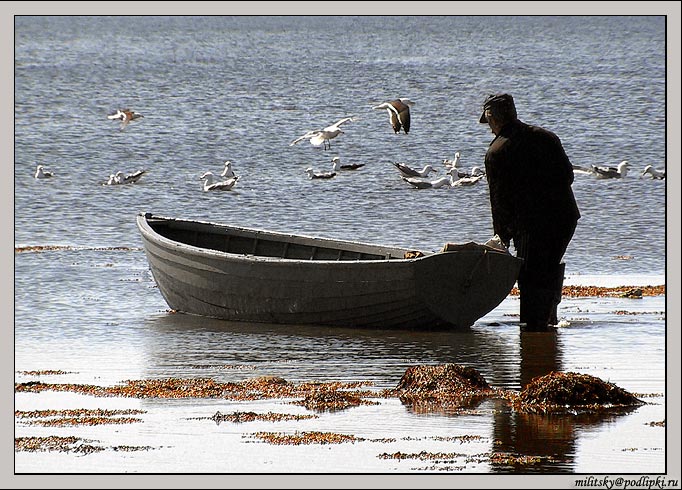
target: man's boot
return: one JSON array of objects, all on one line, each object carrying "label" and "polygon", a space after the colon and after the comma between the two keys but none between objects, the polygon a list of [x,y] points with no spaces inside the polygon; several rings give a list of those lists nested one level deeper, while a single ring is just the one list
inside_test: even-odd
[{"label": "man's boot", "polygon": [[526,285],[520,292],[520,322],[525,324],[524,331],[549,331],[551,323],[550,320],[555,304],[556,291],[553,289],[539,288]]}]

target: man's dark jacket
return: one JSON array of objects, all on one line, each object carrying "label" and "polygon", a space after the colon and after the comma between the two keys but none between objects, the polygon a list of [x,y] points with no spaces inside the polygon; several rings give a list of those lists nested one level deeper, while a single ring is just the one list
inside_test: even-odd
[{"label": "man's dark jacket", "polygon": [[572,164],[567,157],[559,139],[554,133],[516,120],[506,125],[491,143],[485,158],[486,175],[489,185],[494,232],[508,245],[511,238],[530,233],[537,236],[546,233],[550,236],[563,229],[574,227],[580,215],[571,187],[574,178]]}]

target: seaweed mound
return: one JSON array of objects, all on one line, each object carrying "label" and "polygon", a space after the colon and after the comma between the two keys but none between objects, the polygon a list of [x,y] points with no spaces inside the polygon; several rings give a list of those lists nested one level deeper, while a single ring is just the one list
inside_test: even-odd
[{"label": "seaweed mound", "polygon": [[306,395],[303,400],[294,403],[301,405],[310,410],[321,411],[332,411],[343,410],[347,408],[364,404],[362,398],[356,394],[334,390],[320,389],[312,392]]},{"label": "seaweed mound", "polygon": [[617,386],[590,375],[570,372],[566,373],[552,372],[546,375],[535,378],[521,392],[519,396],[519,402],[522,406],[546,409],[572,407],[599,408],[614,406],[625,406],[640,405],[644,403],[632,394]]},{"label": "seaweed mound", "polygon": [[484,390],[490,390],[490,386],[479,372],[473,368],[450,363],[438,365],[423,365],[408,367],[397,386],[397,389],[413,394],[421,394],[442,395],[461,396]]}]

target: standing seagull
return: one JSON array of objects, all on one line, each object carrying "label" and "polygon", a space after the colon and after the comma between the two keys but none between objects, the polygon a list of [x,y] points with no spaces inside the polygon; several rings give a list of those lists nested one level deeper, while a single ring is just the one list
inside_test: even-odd
[{"label": "standing seagull", "polygon": [[54,173],[44,170],[44,169],[43,165],[38,165],[34,177],[37,179],[41,179],[53,177]]},{"label": "standing seagull", "polygon": [[309,131],[304,135],[296,139],[290,143],[290,147],[305,139],[309,139],[312,145],[317,146],[323,144],[325,150],[332,147],[331,146],[330,140],[336,137],[344,132],[340,129],[341,125],[349,121],[353,121],[353,117],[345,117],[335,123],[320,130],[315,130]]},{"label": "standing seagull", "polygon": [[109,115],[107,117],[112,120],[122,120],[120,130],[123,130],[127,126],[129,122],[139,118],[145,117],[143,115],[130,110],[131,109],[118,109],[116,112]]},{"label": "standing seagull", "polygon": [[402,176],[409,177],[415,177],[422,178],[427,176],[431,172],[438,172],[431,165],[427,165],[420,171],[415,170],[403,163],[395,162],[392,164],[401,172]]},{"label": "standing seagull", "polygon": [[402,126],[405,134],[408,134],[410,129],[410,107],[416,104],[408,98],[400,98],[392,101],[382,103],[382,104],[372,107],[372,109],[386,109],[389,115],[389,121],[395,133],[399,133]]}]

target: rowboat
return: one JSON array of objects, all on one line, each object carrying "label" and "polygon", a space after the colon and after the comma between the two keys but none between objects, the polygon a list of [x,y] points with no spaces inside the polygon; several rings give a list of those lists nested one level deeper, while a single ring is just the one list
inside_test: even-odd
[{"label": "rowboat", "polygon": [[180,312],[228,320],[262,323],[382,328],[431,329],[468,327],[499,305],[509,293],[517,278],[521,261],[505,250],[479,243],[448,244],[439,252],[422,252],[409,249],[273,232],[202,221],[185,220],[139,213],[137,222],[152,275],[170,309]]}]

